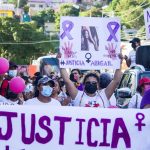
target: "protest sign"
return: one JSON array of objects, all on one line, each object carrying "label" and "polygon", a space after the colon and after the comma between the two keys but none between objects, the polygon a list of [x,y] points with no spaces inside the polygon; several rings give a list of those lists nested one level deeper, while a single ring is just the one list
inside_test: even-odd
[{"label": "protest sign", "polygon": [[119,19],[115,17],[113,18],[109,18],[89,17],[61,17],[60,26],[60,51],[62,55],[61,59],[60,60],[60,67],[63,68],[69,68],[90,69],[100,69],[104,68],[111,69],[116,69],[120,68],[120,58],[119,60],[118,55],[120,52],[120,23]]},{"label": "protest sign", "polygon": [[144,16],[145,24],[146,34],[146,38],[147,40],[150,39],[150,8],[148,8],[144,10]]},{"label": "protest sign", "polygon": [[0,150],[50,150],[48,149],[57,150],[93,150],[91,149],[98,150],[102,149],[104,150],[108,150],[112,149],[117,150],[124,150],[128,149],[133,150],[150,150],[150,140],[149,136],[150,124],[150,109],[141,110],[135,109],[102,109],[79,107],[53,107],[49,108],[49,106],[0,106]]}]

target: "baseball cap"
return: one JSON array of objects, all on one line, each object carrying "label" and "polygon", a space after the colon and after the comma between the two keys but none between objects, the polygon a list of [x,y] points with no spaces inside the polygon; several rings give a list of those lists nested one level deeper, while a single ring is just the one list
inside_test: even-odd
[{"label": "baseball cap", "polygon": [[13,67],[18,68],[18,66],[16,65],[17,64],[11,61],[9,61],[9,68]]},{"label": "baseball cap", "polygon": [[145,77],[139,80],[139,86],[141,86],[147,83],[150,83],[150,78]]},{"label": "baseball cap", "polygon": [[139,43],[140,41],[140,39],[138,38],[134,38],[129,42],[131,43],[135,43],[135,42]]},{"label": "baseball cap", "polygon": [[39,78],[38,85],[41,84],[45,84],[49,82],[50,82],[53,87],[55,83],[54,82],[52,79],[46,76],[47,77],[44,77],[40,79]]}]

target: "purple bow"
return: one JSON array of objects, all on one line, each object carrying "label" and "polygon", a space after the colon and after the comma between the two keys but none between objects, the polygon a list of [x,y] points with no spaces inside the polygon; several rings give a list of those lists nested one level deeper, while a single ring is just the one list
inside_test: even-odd
[{"label": "purple bow", "polygon": [[60,37],[61,37],[62,40],[65,36],[67,36],[69,40],[73,40],[73,38],[70,33],[70,32],[74,26],[73,22],[72,22],[68,20],[67,20],[62,23],[62,27],[64,31],[61,35]]},{"label": "purple bow", "polygon": [[[119,23],[115,22],[109,22],[107,25],[107,27],[110,33],[110,35],[107,40],[107,41],[111,41],[113,38],[117,43],[118,41],[118,40],[115,34],[116,34],[120,26]],[[111,27],[114,26],[114,28]]]}]

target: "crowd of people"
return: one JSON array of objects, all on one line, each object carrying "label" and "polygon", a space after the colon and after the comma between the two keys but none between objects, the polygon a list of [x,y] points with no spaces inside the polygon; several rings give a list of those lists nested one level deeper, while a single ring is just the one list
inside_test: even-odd
[{"label": "crowd of people", "polygon": [[[52,72],[48,75],[43,75],[39,72],[36,72],[33,77],[25,76],[21,73],[20,76],[25,80],[25,88],[23,92],[17,94],[10,90],[9,81],[13,78],[19,75],[17,72],[18,67],[15,63],[10,61],[9,64],[9,69],[7,73],[0,76],[0,105],[42,105],[65,106],[73,106],[90,107],[113,108],[118,108],[116,99],[114,93],[120,82],[122,75],[121,69],[116,70],[113,77],[108,73],[101,73],[94,71],[87,72],[86,74],[81,74],[80,69],[72,69],[69,75],[65,68],[60,68],[60,76],[54,72]],[[137,92],[135,94],[131,99],[128,105],[128,108],[150,108],[150,99],[149,101],[150,93],[150,78],[142,78],[139,82],[139,84],[137,88]],[[129,57],[121,55],[119,57],[126,60],[128,65],[132,65],[134,62],[133,57]],[[138,47],[140,42],[136,37],[131,42],[135,52],[137,46]]]}]

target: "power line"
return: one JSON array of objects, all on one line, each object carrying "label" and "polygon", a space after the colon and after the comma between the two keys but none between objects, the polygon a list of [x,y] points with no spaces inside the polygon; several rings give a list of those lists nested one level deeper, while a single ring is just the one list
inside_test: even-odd
[{"label": "power line", "polygon": [[6,42],[0,43],[0,45],[7,45],[5,44],[10,45],[31,45],[38,44],[45,43],[58,42],[60,40],[52,40],[50,41],[43,41],[29,42],[19,42],[21,43],[17,42],[19,43],[10,42]]}]

